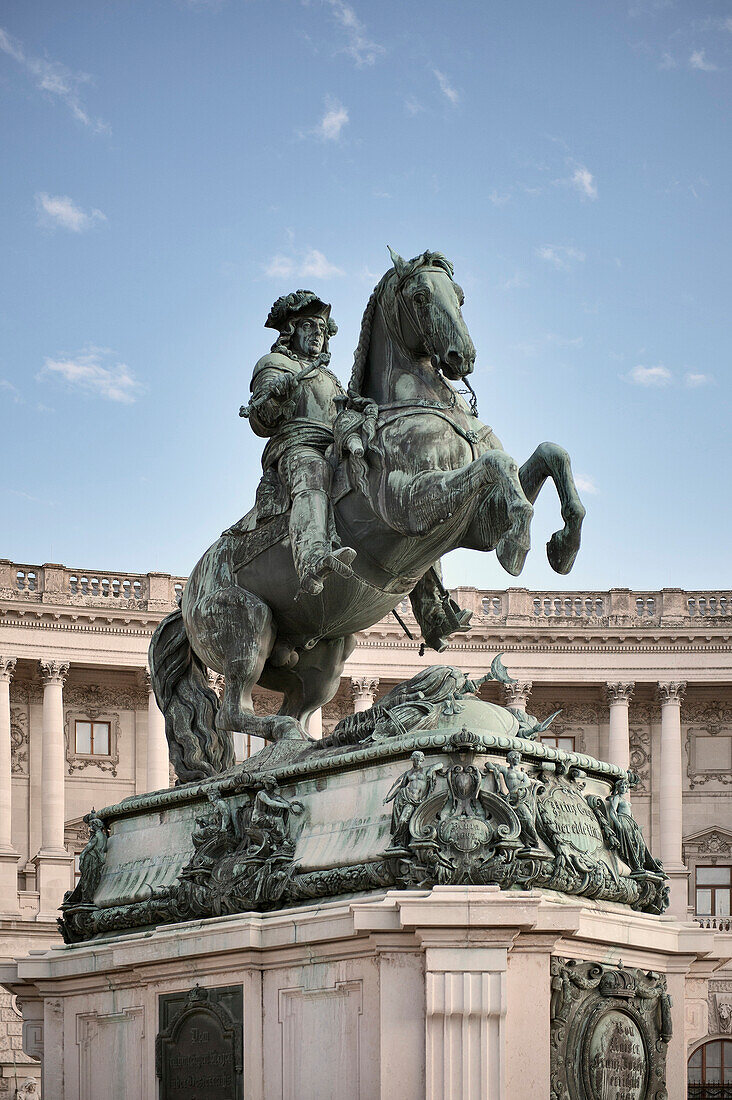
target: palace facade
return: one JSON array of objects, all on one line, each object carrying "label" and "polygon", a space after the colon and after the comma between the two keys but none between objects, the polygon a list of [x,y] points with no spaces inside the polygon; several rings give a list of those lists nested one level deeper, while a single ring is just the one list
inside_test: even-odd
[{"label": "palace facade", "polygon": [[[392,615],[360,635],[335,699],[310,721],[311,735],[329,732],[342,715],[364,708],[427,664],[450,663],[477,677],[487,672],[497,652],[516,682],[505,686],[490,681],[481,688],[483,697],[528,711],[541,719],[560,711],[542,737],[545,742],[629,767],[638,775],[632,804],[652,852],[662,859],[671,879],[671,913],[714,930],[729,931],[732,884],[732,592],[663,591],[538,592],[516,587],[498,592],[461,587],[453,595],[474,613],[470,633],[457,637],[446,653],[419,655],[419,630],[406,600],[397,610],[413,640]],[[71,569],[55,564],[35,566],[0,559],[0,954],[7,959],[58,942],[56,911],[65,891],[73,885],[78,857],[89,833],[83,819],[87,811],[173,783],[162,720],[147,675],[147,648],[156,623],[176,606],[186,579],[158,573],[140,575]],[[723,971],[710,982],[711,993],[687,1000],[689,1054],[702,1066],[704,1042],[724,1042],[732,1027],[732,971]],[[36,1065],[20,1049],[20,1021],[8,993],[0,995],[0,1095],[10,1092],[12,1075],[37,1075]],[[254,701],[262,713],[278,706],[276,696],[259,690]],[[235,747],[241,760],[259,746],[240,736]],[[221,690],[221,677],[211,675],[212,687]]]}]

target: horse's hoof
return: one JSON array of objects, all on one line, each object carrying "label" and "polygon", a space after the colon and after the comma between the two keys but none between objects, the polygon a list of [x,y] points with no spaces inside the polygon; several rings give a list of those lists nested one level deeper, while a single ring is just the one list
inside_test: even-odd
[{"label": "horse's hoof", "polygon": [[503,568],[512,576],[518,576],[522,572],[528,552],[529,548],[509,538],[503,537],[499,542],[496,548],[496,555]]},{"label": "horse's hoof", "polygon": [[566,575],[571,571],[579,550],[579,537],[572,539],[567,538],[565,531],[561,530],[554,533],[547,545],[547,558],[553,570],[561,575]]}]

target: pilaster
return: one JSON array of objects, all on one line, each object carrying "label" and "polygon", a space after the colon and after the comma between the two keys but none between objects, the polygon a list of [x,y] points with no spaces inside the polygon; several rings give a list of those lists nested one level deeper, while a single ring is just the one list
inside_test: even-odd
[{"label": "pilaster", "polygon": [[43,687],[42,752],[42,816],[41,827],[42,845],[35,859],[37,870],[37,888],[40,894],[40,908],[37,920],[54,919],[65,892],[71,888],[73,876],[73,859],[64,846],[65,798],[65,774],[63,688],[69,669],[69,663],[42,659],[39,664]]},{"label": "pilaster", "polygon": [[351,685],[352,693],[354,704],[354,712],[358,713],[367,710],[373,705],[379,685],[379,678],[368,676],[358,678],[351,678]]},{"label": "pilaster", "polygon": [[169,788],[169,755],[167,739],[165,729],[165,719],[157,704],[149,671],[145,670],[144,676],[148,693],[147,765],[147,791],[150,792]]},{"label": "pilaster", "polygon": [[609,705],[609,729],[608,762],[615,764],[627,770],[629,766],[629,705],[635,686],[633,682],[606,683],[605,691],[606,699]]},{"label": "pilaster", "polygon": [[3,914],[17,915],[19,910],[18,901],[18,853],[12,845],[12,756],[10,694],[10,685],[16,665],[16,658],[12,657],[0,656],[0,910]]},{"label": "pilaster", "polygon": [[657,695],[661,705],[660,784],[659,806],[660,822],[660,838],[659,853],[670,882],[670,900],[669,913],[682,919],[686,914],[688,901],[688,870],[683,862],[682,851],[683,829],[682,747],[681,728],[681,704],[686,688],[686,682],[667,682],[658,684]]},{"label": "pilaster", "polygon": [[505,683],[503,686],[505,705],[518,710],[526,711],[533,685],[531,681],[518,681],[514,683]]}]

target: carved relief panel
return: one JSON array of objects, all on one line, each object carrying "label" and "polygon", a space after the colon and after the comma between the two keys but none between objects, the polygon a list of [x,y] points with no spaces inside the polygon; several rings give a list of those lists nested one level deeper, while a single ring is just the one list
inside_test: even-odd
[{"label": "carved relief panel", "polygon": [[672,1033],[671,1004],[664,975],[633,968],[613,967],[571,959],[553,958],[551,962],[551,1100],[607,1100],[611,1097],[621,1097],[625,1100],[666,1100],[666,1053]]}]

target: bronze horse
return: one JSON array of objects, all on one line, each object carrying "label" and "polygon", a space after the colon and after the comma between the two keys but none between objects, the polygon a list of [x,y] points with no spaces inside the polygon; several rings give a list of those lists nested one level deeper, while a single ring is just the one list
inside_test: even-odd
[{"label": "bronze horse", "polygon": [[[161,623],[150,645],[150,666],[157,699],[165,718],[172,759],[181,781],[204,778],[234,765],[231,730],[271,739],[306,738],[305,725],[310,715],[334,696],[357,632],[369,628],[397,605],[441,556],[458,547],[495,552],[510,575],[520,574],[529,548],[532,505],[547,477],[557,487],[564,524],[546,546],[550,563],[557,573],[569,573],[578,552],[584,509],[575,487],[568,454],[555,444],[542,443],[520,469],[453,386],[473,371],[475,351],[461,312],[463,292],[454,281],[452,264],[441,254],[427,252],[408,262],[392,252],[393,264],[375,288],[365,310],[341,430],[336,423],[337,456],[332,495],[335,527],[343,543],[358,550],[352,578],[328,575],[321,595],[295,598],[299,587],[286,530],[254,556],[241,552],[248,537],[262,537],[251,512],[252,536],[225,532],[204,554],[189,577],[180,608]],[[250,695],[255,684],[284,693],[279,715],[255,716]],[[206,666],[225,675],[225,690],[221,705],[208,685]]]}]

